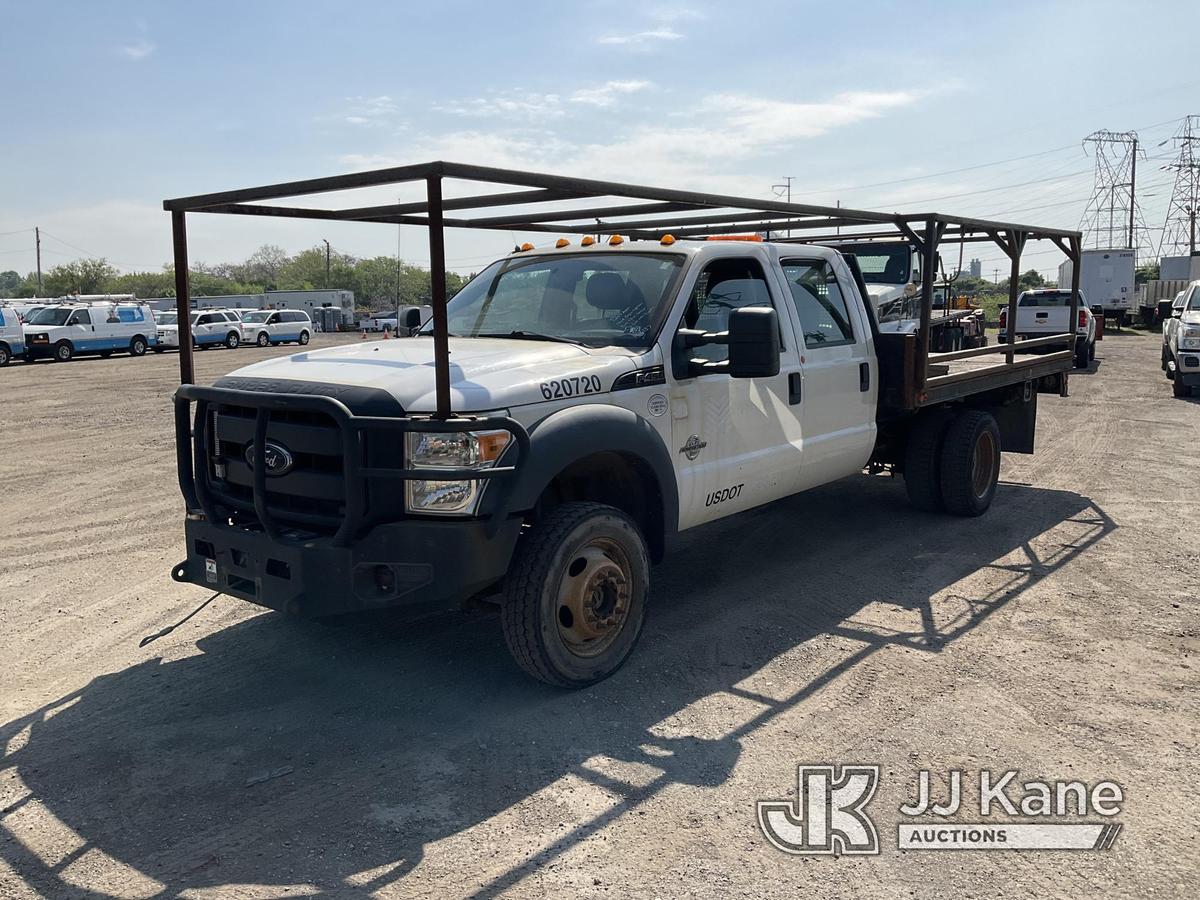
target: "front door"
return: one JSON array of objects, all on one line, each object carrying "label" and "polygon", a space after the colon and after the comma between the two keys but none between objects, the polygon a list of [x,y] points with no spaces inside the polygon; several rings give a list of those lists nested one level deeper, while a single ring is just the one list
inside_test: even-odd
[{"label": "front door", "polygon": [[[693,526],[794,493],[799,475],[801,448],[798,397],[800,366],[790,315],[766,276],[763,264],[758,255],[738,255],[712,259],[697,276],[679,327],[696,328],[709,332],[725,332],[731,310],[749,306],[771,306],[780,314],[782,349],[779,375],[767,378],[735,379],[724,373],[707,373],[675,381],[671,389],[672,447],[680,493],[680,529]],[[691,356],[715,363],[727,359],[727,347],[714,344],[694,349]]]}]

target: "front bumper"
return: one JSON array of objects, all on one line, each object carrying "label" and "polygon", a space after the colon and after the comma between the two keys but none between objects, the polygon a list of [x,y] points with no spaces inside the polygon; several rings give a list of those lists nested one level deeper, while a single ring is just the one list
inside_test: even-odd
[{"label": "front bumper", "polygon": [[1182,379],[1182,384],[1188,387],[1195,387],[1200,386],[1200,352],[1181,351],[1176,353],[1176,377]]},{"label": "front bumper", "polygon": [[[252,391],[184,385],[175,394],[177,461],[180,486],[189,510],[186,524],[187,558],[173,571],[173,577],[236,596],[260,605],[311,617],[400,605],[437,606],[468,598],[503,577],[520,531],[522,518],[509,515],[508,500],[516,471],[529,459],[529,435],[518,422],[503,416],[445,419],[356,415],[338,399],[322,395]],[[313,528],[296,524],[297,513],[280,506],[277,483],[267,484],[265,445],[276,436],[275,425],[297,438],[298,418],[314,414],[327,418],[340,448],[340,514],[307,516]],[[505,428],[514,436],[517,452],[514,464],[483,469],[384,467],[365,456],[371,433],[404,447],[404,433],[485,430]],[[370,509],[369,497],[379,498],[388,483],[409,480],[501,479],[491,513],[487,518],[441,518],[399,517],[382,523]],[[250,411],[254,437],[249,451],[253,502],[232,500],[213,479],[214,412],[226,404]]]},{"label": "front bumper", "polygon": [[377,526],[348,548],[317,541],[294,544],[276,541],[257,531],[218,525],[190,517],[185,526],[187,557],[173,572],[174,579],[232,595],[264,607],[309,618],[401,606],[424,610],[453,606],[503,578],[522,525],[518,517],[505,522],[492,535],[485,520],[432,521],[415,519]]}]

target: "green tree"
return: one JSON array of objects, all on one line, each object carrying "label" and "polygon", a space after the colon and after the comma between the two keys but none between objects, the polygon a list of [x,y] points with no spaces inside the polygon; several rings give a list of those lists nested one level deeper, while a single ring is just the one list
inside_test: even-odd
[{"label": "green tree", "polygon": [[0,298],[8,298],[13,297],[21,285],[22,279],[17,271],[9,270],[0,273]]},{"label": "green tree", "polygon": [[1160,279],[1160,267],[1159,263],[1147,263],[1136,268],[1135,275],[1135,284],[1141,284]]},{"label": "green tree", "polygon": [[118,271],[104,259],[82,259],[53,267],[43,278],[44,292],[46,296],[60,296],[77,293],[83,294],[109,293],[111,284],[118,275]]}]

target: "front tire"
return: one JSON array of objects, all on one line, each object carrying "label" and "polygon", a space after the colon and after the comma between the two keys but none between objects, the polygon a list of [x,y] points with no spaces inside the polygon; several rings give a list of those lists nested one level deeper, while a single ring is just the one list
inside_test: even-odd
[{"label": "front tire", "polygon": [[633,519],[614,507],[592,502],[567,502],[555,508],[523,535],[511,564],[500,612],[506,644],[517,663],[532,676],[554,686],[577,688],[595,683],[614,673],[630,655],[640,635],[645,620],[649,581],[649,561],[645,540]]},{"label": "front tire", "polygon": [[941,450],[941,470],[940,477],[942,497],[946,511],[955,515],[969,517],[979,516],[989,508],[995,493],[999,475],[1001,450],[1000,432],[996,421],[989,413],[977,410],[967,410],[955,417],[948,426]]},{"label": "front tire", "polygon": [[1191,394],[1191,388],[1184,385],[1183,376],[1175,365],[1172,380],[1173,397],[1178,398],[1188,398]]},{"label": "front tire", "polygon": [[261,332],[257,335],[256,343],[258,347],[266,347],[269,345],[270,341],[269,335],[265,332]]},{"label": "front tire", "polygon": [[55,344],[53,358],[55,362],[66,362],[72,360],[74,353],[74,347],[69,341],[63,340]]}]

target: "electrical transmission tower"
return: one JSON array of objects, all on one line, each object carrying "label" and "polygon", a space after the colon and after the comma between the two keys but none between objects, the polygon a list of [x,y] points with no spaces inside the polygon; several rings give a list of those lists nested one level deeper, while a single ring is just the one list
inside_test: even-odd
[{"label": "electrical transmission tower", "polygon": [[1196,219],[1200,197],[1200,162],[1196,162],[1194,149],[1196,142],[1200,141],[1200,116],[1188,115],[1176,135],[1169,140],[1176,144],[1179,154],[1176,161],[1162,168],[1175,171],[1175,181],[1159,246],[1159,256],[1190,254],[1196,251]]},{"label": "electrical transmission tower", "polygon": [[1139,150],[1138,133],[1100,130],[1083,139],[1084,149],[1095,157],[1094,191],[1084,211],[1080,224],[1085,248],[1106,249],[1123,247],[1136,250],[1138,256],[1144,256],[1150,247],[1141,248],[1148,231],[1136,200],[1136,166]]}]

